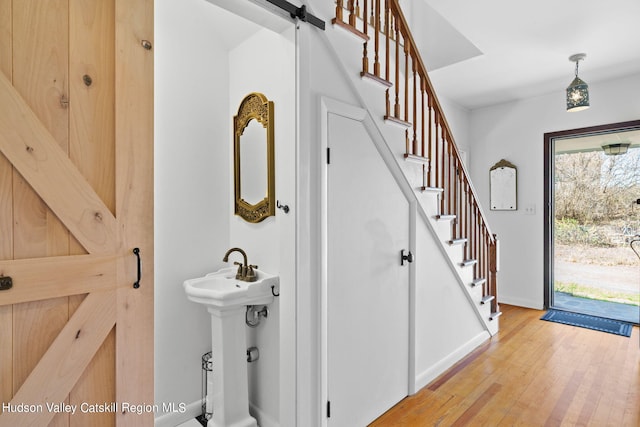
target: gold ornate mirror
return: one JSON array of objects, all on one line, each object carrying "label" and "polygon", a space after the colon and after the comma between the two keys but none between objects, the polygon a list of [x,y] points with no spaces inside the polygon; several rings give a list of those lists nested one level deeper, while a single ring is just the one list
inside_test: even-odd
[{"label": "gold ornate mirror", "polygon": [[235,213],[248,222],[257,223],[269,216],[275,215],[275,175],[274,152],[274,104],[261,93],[250,93],[241,101],[237,114],[234,118],[234,175],[235,197]]}]

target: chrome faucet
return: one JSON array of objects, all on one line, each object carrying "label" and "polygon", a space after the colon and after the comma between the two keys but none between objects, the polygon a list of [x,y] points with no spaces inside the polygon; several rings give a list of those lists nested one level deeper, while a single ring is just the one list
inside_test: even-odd
[{"label": "chrome faucet", "polygon": [[223,258],[223,262],[228,262],[229,255],[233,252],[239,252],[243,257],[243,263],[238,262],[234,262],[234,265],[238,265],[238,269],[236,275],[236,279],[242,281],[251,282],[256,281],[257,277],[254,270],[259,267],[256,265],[252,265],[248,264],[248,259],[245,251],[239,248],[230,248],[225,254]]}]

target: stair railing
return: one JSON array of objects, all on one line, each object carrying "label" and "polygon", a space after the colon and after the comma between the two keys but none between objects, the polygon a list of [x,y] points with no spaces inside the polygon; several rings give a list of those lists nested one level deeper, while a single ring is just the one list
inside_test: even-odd
[{"label": "stair railing", "polygon": [[466,239],[464,252],[466,260],[477,260],[474,269],[475,283],[482,283],[484,297],[493,296],[491,313],[498,313],[497,295],[498,245],[497,236],[491,232],[459,151],[404,15],[397,0],[347,0],[336,0],[336,17],[332,22],[364,39],[361,77],[371,79],[385,86],[386,108],[385,120],[405,128],[405,159],[423,163],[423,181],[421,190],[442,189],[439,210],[441,216],[453,215],[452,226],[453,239]]}]

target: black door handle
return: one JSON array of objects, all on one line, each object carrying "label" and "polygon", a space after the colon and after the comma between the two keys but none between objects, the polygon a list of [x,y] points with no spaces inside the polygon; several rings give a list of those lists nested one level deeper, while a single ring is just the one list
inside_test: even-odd
[{"label": "black door handle", "polygon": [[136,247],[137,248],[134,248],[132,252],[137,258],[137,281],[133,284],[133,288],[137,289],[140,287],[141,275],[141,264],[140,253],[140,249]]},{"label": "black door handle", "polygon": [[407,254],[404,253],[404,250],[405,249],[401,250],[401,265],[402,267],[404,265],[404,261],[407,261],[408,263],[412,263],[414,259],[413,255],[409,250]]}]

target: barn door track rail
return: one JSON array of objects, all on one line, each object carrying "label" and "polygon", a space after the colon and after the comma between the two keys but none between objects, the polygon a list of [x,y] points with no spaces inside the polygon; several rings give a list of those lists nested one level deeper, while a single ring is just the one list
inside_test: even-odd
[{"label": "barn door track rail", "polygon": [[308,12],[305,5],[299,7],[285,0],[266,0],[267,2],[272,4],[275,6],[280,8],[289,13],[292,18],[297,18],[304,22],[307,22],[312,25],[324,31],[325,29],[325,22],[312,14]]}]

